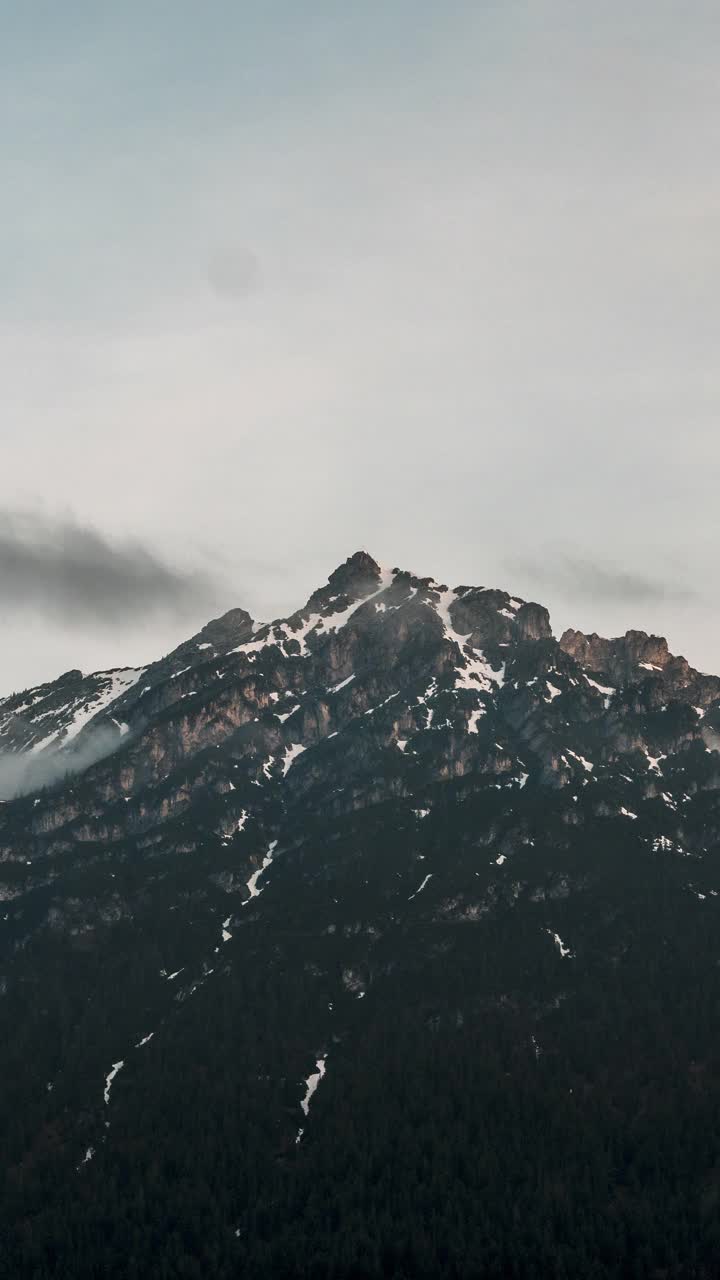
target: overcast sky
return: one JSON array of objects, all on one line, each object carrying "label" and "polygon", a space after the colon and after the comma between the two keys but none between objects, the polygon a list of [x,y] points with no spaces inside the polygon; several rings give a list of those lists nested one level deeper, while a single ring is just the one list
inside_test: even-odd
[{"label": "overcast sky", "polygon": [[720,605],[716,589],[720,462],[720,7],[715,0],[306,0],[63,0],[0,1],[2,464],[0,468],[0,692],[64,671],[138,662],[159,655],[224,607],[243,605],[259,618],[289,612],[353,550],[455,583],[497,584],[549,605],[557,632],[570,623],[608,634],[633,626],[661,631],[698,666],[720,672]]}]

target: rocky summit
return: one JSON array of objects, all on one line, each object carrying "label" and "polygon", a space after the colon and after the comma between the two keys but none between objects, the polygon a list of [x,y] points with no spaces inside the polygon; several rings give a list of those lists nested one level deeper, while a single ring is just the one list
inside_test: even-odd
[{"label": "rocky summit", "polygon": [[556,640],[546,608],[493,588],[443,584],[355,553],[290,617],[262,624],[235,608],[150,666],[84,675],[78,670],[0,701],[0,1148],[4,1151],[0,1277],[538,1277],[716,1277],[720,1191],[720,677],[698,673],[661,638],[636,630],[613,640],[569,630]]}]

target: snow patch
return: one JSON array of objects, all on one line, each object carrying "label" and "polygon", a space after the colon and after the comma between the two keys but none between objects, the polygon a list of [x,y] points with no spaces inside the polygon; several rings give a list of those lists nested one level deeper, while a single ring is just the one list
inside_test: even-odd
[{"label": "snow patch", "polygon": [[430,878],[432,878],[433,873],[428,873],[425,877],[422,882],[418,888],[414,893],[409,896],[408,901],[412,900],[416,897],[423,891],[427,884]]},{"label": "snow patch", "polygon": [[377,589],[359,600],[353,602],[348,606],[334,614],[320,618],[317,630],[319,634],[326,634],[341,629],[359,608],[368,603],[384,592],[393,582],[394,576],[391,570],[381,569],[380,585]]},{"label": "snow patch", "polygon": [[327,693],[335,693],[347,686],[356,678],[355,673],[353,673],[345,679],[334,685],[327,688]]},{"label": "snow patch", "polygon": [[104,1097],[105,1105],[109,1104],[111,1088],[115,1077],[124,1065],[124,1060],[120,1060],[112,1064],[112,1068],[105,1078]]},{"label": "snow patch", "polygon": [[570,948],[566,947],[558,934],[550,929],[546,929],[547,933],[553,940],[560,953],[561,957],[565,958],[570,957],[572,958],[573,954]]},{"label": "snow patch", "polygon": [[311,1100],[317,1089],[321,1080],[325,1074],[325,1065],[327,1054],[325,1054],[316,1061],[316,1071],[310,1074],[305,1083],[306,1090],[305,1095],[301,1102],[301,1109],[307,1118]]},{"label": "snow patch", "polygon": [[286,775],[299,755],[307,749],[302,744],[294,743],[285,748],[285,755],[283,763],[283,776]]},{"label": "snow patch", "polygon": [[468,732],[471,733],[478,734],[478,722],[486,713],[485,707],[483,706],[472,711],[468,723]]},{"label": "snow patch", "polygon": [[661,754],[657,757],[652,757],[647,748],[643,746],[642,748],[648,762],[648,767],[649,771],[662,775],[662,771],[660,767],[661,762],[667,758],[666,754]]},{"label": "snow patch", "polygon": [[577,753],[568,748],[566,748],[568,754],[580,763],[581,763],[586,772],[592,772],[595,765]]},{"label": "snow patch", "polygon": [[455,689],[479,689],[484,692],[492,692],[503,685],[505,671],[504,664],[499,671],[494,671],[482,652],[469,644],[468,638],[471,633],[461,634],[454,629],[450,614],[450,608],[453,602],[459,598],[455,591],[447,590],[438,593],[439,599],[431,603],[443,625],[446,638],[457,646],[463,661],[461,666],[457,666],[455,672]]},{"label": "snow patch", "polygon": [[390,695],[379,704],[366,710],[364,713],[365,716],[372,714],[379,709],[380,709],[395,698],[399,696],[399,691],[397,691]]},{"label": "snow patch", "polygon": [[278,842],[276,840],[271,842],[265,855],[262,864],[253,874],[248,881],[246,886],[250,897],[242,904],[245,905],[253,898],[257,897],[263,890],[257,887],[259,880],[273,861],[274,853]]},{"label": "snow patch", "polygon": [[604,686],[599,683],[584,673],[584,677],[588,684],[604,696],[605,710],[609,707],[610,701],[617,691],[614,687]]},{"label": "snow patch", "polygon": [[296,704],[291,710],[285,713],[274,713],[277,719],[282,723],[283,723],[298,711],[300,704]]}]

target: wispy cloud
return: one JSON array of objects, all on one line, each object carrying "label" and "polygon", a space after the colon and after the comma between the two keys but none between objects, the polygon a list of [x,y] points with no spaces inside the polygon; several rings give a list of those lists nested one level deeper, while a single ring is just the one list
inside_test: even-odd
[{"label": "wispy cloud", "polygon": [[263,286],[259,262],[255,254],[251,250],[241,246],[226,245],[215,250],[210,257],[207,269],[208,281],[212,290],[220,297],[234,301],[245,298]]},{"label": "wispy cloud", "polygon": [[639,604],[663,601],[687,601],[696,598],[697,593],[671,571],[665,576],[649,574],[641,570],[583,557],[572,557],[550,553],[543,559],[513,559],[506,564],[509,571],[537,585],[538,590],[553,591],[570,600],[592,599],[609,603],[633,602]]},{"label": "wispy cloud", "polygon": [[0,752],[0,799],[6,800],[52,786],[66,778],[81,772],[114,752],[123,740],[106,725],[89,731],[82,744],[72,751],[52,747],[36,755],[28,752],[14,753]]},{"label": "wispy cloud", "polygon": [[138,541],[113,542],[95,528],[72,519],[24,511],[0,511],[0,595],[5,613],[27,610],[60,621],[66,626],[107,625],[119,627],[136,625],[140,618],[191,615],[201,606],[213,607],[218,598],[217,587],[210,575],[171,566]]}]

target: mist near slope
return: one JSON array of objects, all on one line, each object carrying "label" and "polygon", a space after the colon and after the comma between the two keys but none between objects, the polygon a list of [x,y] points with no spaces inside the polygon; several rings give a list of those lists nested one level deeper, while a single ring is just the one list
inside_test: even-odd
[{"label": "mist near slope", "polygon": [[0,800],[8,801],[49,788],[66,779],[81,773],[92,765],[109,756],[128,741],[128,737],[119,737],[117,732],[104,725],[85,732],[79,745],[49,747],[39,754],[0,752]]}]

